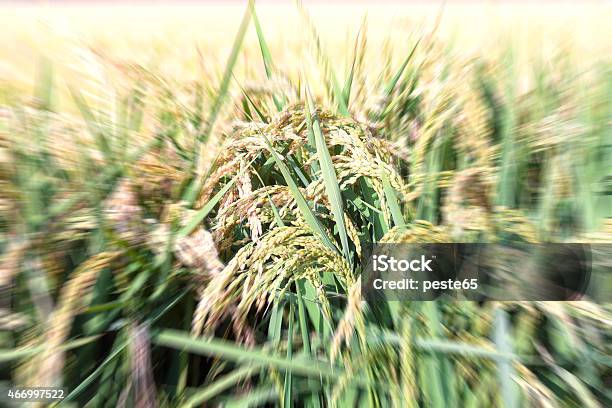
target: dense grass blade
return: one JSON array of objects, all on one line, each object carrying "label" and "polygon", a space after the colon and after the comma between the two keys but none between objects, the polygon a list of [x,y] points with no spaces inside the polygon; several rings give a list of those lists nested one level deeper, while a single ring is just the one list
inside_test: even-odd
[{"label": "dense grass blade", "polygon": [[[510,361],[502,358],[498,358],[498,378],[500,382],[502,398],[505,408],[514,408],[519,406],[519,396],[517,387],[514,381],[516,374]],[[512,346],[510,343],[511,339],[508,326],[508,318],[504,309],[498,308],[496,311],[494,329],[494,340],[497,348],[500,352],[510,354],[512,353]]]},{"label": "dense grass blade", "polygon": [[128,345],[128,341],[118,342],[114,348],[113,352],[106,357],[96,368],[91,374],[67,395],[60,405],[61,406],[69,402],[75,398],[85,390],[89,385],[93,383],[98,376],[104,371],[105,367],[118,357],[123,352],[124,352]]},{"label": "dense grass blade", "polygon": [[311,19],[306,10],[302,6],[301,2],[298,2],[298,6],[307,24],[314,42],[318,58],[323,66],[324,73],[326,77],[328,87],[329,87],[333,95],[339,113],[344,116],[348,116],[350,115],[341,86],[334,71],[332,63],[326,53],[324,52],[322,43],[317,31],[314,23]]},{"label": "dense grass blade", "polygon": [[[425,352],[432,353],[437,353],[487,359],[505,359],[511,361],[523,361],[514,353],[503,352],[499,350],[478,346],[467,343],[448,340],[441,338],[415,338],[414,343],[414,347]],[[367,339],[370,343],[374,344],[382,342],[397,346],[402,341],[401,336],[395,332],[383,331],[373,328]],[[524,363],[529,362],[527,358]]]},{"label": "dense grass blade", "polygon": [[496,200],[498,205],[503,206],[514,209],[517,197],[518,171],[519,158],[517,155],[519,151],[518,144],[516,140],[517,135],[515,128],[517,121],[516,113],[515,96],[516,61],[516,55],[511,49],[506,56],[506,73],[507,77],[504,89],[505,93],[499,124],[501,141],[501,150],[500,173]]},{"label": "dense grass blade", "polygon": [[[294,302],[290,300],[289,305],[288,319],[287,338],[287,360],[291,361],[293,357],[293,349],[294,327],[295,314],[294,311]],[[283,394],[283,408],[289,408],[293,406],[293,377],[290,369],[285,371]]]},{"label": "dense grass blade", "polygon": [[202,403],[209,400],[220,393],[252,375],[254,371],[261,367],[258,365],[247,365],[239,368],[201,389],[191,396],[188,401],[180,406],[183,408],[190,408],[196,406],[201,406]]},{"label": "dense grass blade", "polygon": [[274,301],[271,311],[268,328],[268,339],[274,347],[278,347],[281,341],[282,332],[283,314],[286,301],[277,297]]},{"label": "dense grass blade", "polygon": [[[14,349],[0,349],[0,363],[5,363],[10,361],[19,360],[30,357],[46,350],[45,344],[40,346],[33,346]],[[67,342],[61,346],[61,350],[67,351],[75,349],[91,343],[99,338],[99,335],[95,335]]]},{"label": "dense grass blade", "polygon": [[[323,313],[320,306],[317,302],[309,301],[303,301],[304,305],[308,314],[308,316],[315,330],[319,337],[325,340],[329,338],[331,335],[332,330]],[[299,280],[296,284],[299,288],[300,292],[303,293],[302,299],[316,299],[316,290],[312,284],[306,280]]]},{"label": "dense grass blade", "polygon": [[207,123],[204,132],[200,137],[200,141],[206,141],[211,134],[225,98],[228,92],[235,65],[250,21],[253,8],[253,1],[250,0],[245,12],[233,44],[230,55],[228,59],[222,79],[207,119]]},{"label": "dense grass blade", "polygon": [[[445,360],[443,355],[437,355],[424,355],[419,359],[421,363],[418,366],[417,370],[423,375],[424,381],[423,391],[425,399],[429,406],[442,408],[446,406],[446,402],[449,402],[449,394],[447,384],[449,373],[445,364]],[[439,314],[437,302],[423,302],[421,308],[427,326],[428,334],[434,338],[441,337],[442,325],[439,318]]]},{"label": "dense grass blade", "polygon": [[574,375],[562,367],[555,365],[554,370],[557,374],[563,381],[565,385],[566,383],[572,389],[578,398],[582,407],[589,408],[595,408],[600,407],[600,405],[587,386],[582,382]]},{"label": "dense grass blade", "polygon": [[[240,84],[238,84],[245,99],[242,100],[244,110],[248,120],[251,121],[255,121],[250,111],[249,103],[256,112],[261,122],[268,123],[268,119],[266,116],[257,104]],[[237,78],[235,82],[238,82]]]},{"label": "dense grass blade", "polygon": [[250,391],[248,395],[235,398],[231,398],[223,401],[225,408],[244,408],[264,406],[266,402],[272,403],[272,401],[278,398],[278,391],[273,387],[262,387],[251,391]]},{"label": "dense grass blade", "polygon": [[[60,406],[71,401],[79,395],[102,374],[106,366],[114,360],[127,348],[129,341],[123,337],[116,340],[112,353],[107,356],[102,363],[77,386],[73,389],[71,391],[61,403]],[[149,325],[154,323],[163,316],[183,298],[187,292],[185,291],[175,296],[172,300],[165,305],[154,310],[147,322]]]},{"label": "dense grass blade", "polygon": [[342,92],[345,103],[349,108],[350,102],[351,92],[356,71],[360,68],[365,56],[366,50],[367,14],[363,19],[355,40],[353,56],[349,73],[343,87]]},{"label": "dense grass blade", "polygon": [[333,250],[338,250],[332,242],[324,228],[308,204],[297,186],[286,165],[283,161],[281,157],[276,151],[268,139],[266,137],[266,140],[268,147],[277,166],[281,172],[300,210],[306,221],[314,233],[318,235],[324,244],[329,248]]},{"label": "dense grass blade", "polygon": [[[303,356],[289,360],[257,347],[245,348],[228,341],[212,338],[197,338],[183,332],[167,329],[160,332],[152,338],[152,343],[162,346],[179,349],[193,353],[214,356],[240,363],[250,362],[257,363],[270,367],[274,367],[284,371],[289,370],[298,375],[336,379],[341,378],[342,369],[332,366],[328,363],[314,359],[308,359]],[[375,385],[363,378],[357,378],[356,383],[363,386]]]},{"label": "dense grass blade", "polygon": [[214,208],[218,203],[221,199],[233,185],[235,179],[232,179],[204,205],[201,209],[197,211],[186,225],[178,231],[178,236],[181,237],[189,235],[206,217]]},{"label": "dense grass blade", "polygon": [[315,141],[318,160],[321,170],[321,176],[323,179],[333,215],[338,230],[345,259],[350,263],[352,263],[347,231],[344,219],[344,207],[340,190],[339,184],[330,154],[328,149],[316,114],[315,107],[313,102],[307,84],[305,91],[307,102],[305,110],[305,114],[311,118],[313,137]]},{"label": "dense grass blade", "polygon": [[300,286],[296,284],[296,288],[298,311],[299,323],[300,327],[300,331],[302,336],[303,346],[304,351],[307,355],[311,355],[311,350],[309,334],[308,329],[308,323],[306,318],[304,302],[302,294],[302,290]]},{"label": "dense grass blade", "polygon": [[383,187],[385,195],[393,220],[394,224],[397,226],[404,226],[406,225],[397,196],[395,191],[391,185],[386,174],[383,177]]},{"label": "dense grass blade", "polygon": [[[251,17],[252,6],[253,0],[249,0],[249,4],[246,9],[241,23],[234,41],[230,55],[228,59],[220,85],[212,105],[203,131],[197,135],[197,140],[198,144],[205,143],[209,138],[212,133],[216,121],[228,92],[233,72]],[[194,200],[196,195],[204,181],[199,177],[195,177],[185,191],[184,198],[190,205]],[[200,155],[200,146],[196,145],[194,156],[192,163],[192,168],[197,169],[199,165]]]},{"label": "dense grass blade", "polygon": [[80,91],[73,87],[68,86],[74,101],[78,108],[91,134],[98,146],[100,150],[104,155],[105,159],[110,163],[114,162],[114,154],[110,143],[106,135],[94,113]]},{"label": "dense grass blade", "polygon": [[[299,325],[302,338],[304,354],[311,356],[313,355],[310,342],[308,321],[306,315],[306,309],[303,298],[301,285],[296,282],[296,289],[298,312]],[[305,402],[305,405],[311,407],[319,407],[320,403],[318,395],[314,390]],[[314,380],[309,380],[309,385],[314,385]]]},{"label": "dense grass blade", "polygon": [[409,63],[413,56],[422,38],[419,38],[416,42],[411,50],[398,69],[392,77],[387,84],[384,89],[384,93],[386,96],[390,96],[396,86]]},{"label": "dense grass blade", "polygon": [[[268,79],[272,79],[273,67],[274,67],[271,54],[268,46],[259,20],[257,16],[253,1],[252,6],[252,14],[257,35],[264,65],[266,75]],[[282,110],[286,102],[283,97],[282,101],[278,99],[276,95],[273,95],[273,100],[276,107],[279,112]]]},{"label": "dense grass blade", "polygon": [[380,200],[370,181],[364,178],[360,178],[360,186],[364,203],[369,207],[376,210],[370,211],[370,222],[373,227],[373,232],[372,241],[376,242],[382,238],[386,234],[389,229],[389,226],[385,218],[386,218],[382,210]]}]

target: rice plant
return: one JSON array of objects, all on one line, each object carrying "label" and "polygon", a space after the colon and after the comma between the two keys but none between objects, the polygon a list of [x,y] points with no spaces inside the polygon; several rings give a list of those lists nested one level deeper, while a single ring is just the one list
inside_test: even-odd
[{"label": "rice plant", "polygon": [[[31,386],[66,387],[67,396],[58,406],[142,407],[251,406],[595,407],[612,405],[610,357],[611,319],[609,304],[593,302],[459,302],[453,301],[368,303],[361,294],[361,278],[368,249],[375,243],[514,242],[612,242],[610,189],[612,81],[610,61],[604,57],[584,71],[561,52],[554,60],[522,62],[512,41],[499,41],[499,55],[466,56],[437,37],[438,20],[380,48],[372,48],[367,17],[347,41],[349,51],[342,61],[327,49],[316,20],[303,5],[296,6],[304,37],[296,51],[301,58],[279,60],[253,3],[247,4],[224,67],[203,67],[196,80],[183,83],[161,76],[154,67],[117,61],[95,49],[90,55],[113,82],[90,87],[60,76],[52,57],[39,62],[34,96],[0,83],[0,288],[0,380],[4,388]],[[256,51],[243,47],[247,38],[255,39]]]}]

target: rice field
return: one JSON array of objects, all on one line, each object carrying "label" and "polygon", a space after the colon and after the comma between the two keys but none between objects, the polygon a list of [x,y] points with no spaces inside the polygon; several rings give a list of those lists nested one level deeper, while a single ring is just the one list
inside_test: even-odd
[{"label": "rice field", "polygon": [[[324,6],[298,3],[289,5],[264,4],[124,6],[91,5],[1,6],[0,84],[0,401],[7,406],[22,406],[4,396],[17,387],[64,387],[67,395],[55,406],[70,407],[293,407],[599,407],[612,406],[612,310],[608,301],[537,302],[451,301],[369,303],[361,293],[367,250],[377,243],[612,243],[612,45],[609,24],[612,8],[604,3],[527,6],[491,3]],[[612,286],[606,280],[597,289],[605,301]]]}]

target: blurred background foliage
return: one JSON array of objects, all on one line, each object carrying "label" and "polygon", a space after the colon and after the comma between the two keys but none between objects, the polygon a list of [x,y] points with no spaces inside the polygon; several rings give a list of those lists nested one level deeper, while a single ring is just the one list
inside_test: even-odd
[{"label": "blurred background foliage", "polygon": [[464,6],[375,8],[307,7],[299,6],[217,6],[4,8],[2,19],[6,24],[0,75],[0,379],[4,386],[65,386],[69,394],[61,406],[340,406],[593,407],[610,405],[610,306],[591,302],[412,302],[369,305],[360,296],[363,249],[376,242],[611,242],[612,80],[606,6],[564,7]]}]

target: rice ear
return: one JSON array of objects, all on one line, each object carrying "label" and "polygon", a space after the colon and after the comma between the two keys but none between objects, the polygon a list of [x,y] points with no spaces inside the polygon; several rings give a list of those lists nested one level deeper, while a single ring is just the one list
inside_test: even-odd
[{"label": "rice ear", "polygon": [[86,298],[97,279],[100,272],[111,264],[122,252],[102,252],[90,258],[80,265],[72,274],[70,279],[60,292],[59,300],[46,326],[42,341],[45,346],[45,352],[41,352],[37,377],[31,379],[33,384],[40,386],[61,386],[62,378],[62,370],[64,366],[64,352],[59,349],[62,343],[67,339],[75,316],[83,306],[82,301]]},{"label": "rice ear", "polygon": [[348,300],[344,315],[337,327],[332,340],[330,352],[330,360],[335,361],[339,354],[342,344],[348,346],[354,334],[357,333],[361,342],[365,341],[365,326],[364,322],[363,309],[365,305],[361,295],[361,277],[358,277],[354,284],[350,288],[348,294]]}]

